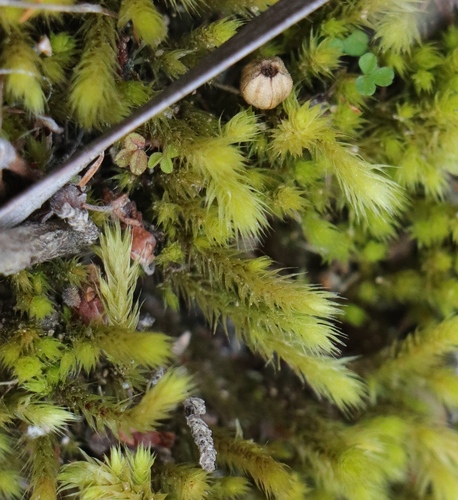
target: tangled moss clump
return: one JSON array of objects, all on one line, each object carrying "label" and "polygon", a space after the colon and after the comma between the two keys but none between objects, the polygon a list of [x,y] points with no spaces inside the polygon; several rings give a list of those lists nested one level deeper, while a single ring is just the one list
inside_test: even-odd
[{"label": "tangled moss clump", "polygon": [[[293,78],[295,89],[282,106],[263,112],[248,107],[231,87],[237,87],[238,65],[113,146],[87,192],[91,204],[110,205],[113,213],[90,212],[102,232],[98,246],[82,255],[57,259],[1,279],[0,384],[0,497],[108,499],[253,499],[258,498],[375,500],[414,498],[456,500],[458,493],[458,460],[456,351],[458,344],[458,228],[455,191],[458,166],[458,24],[445,3],[416,0],[334,0],[260,50],[251,57],[281,56]],[[185,72],[274,1],[232,0],[111,0],[86,13],[76,7],[69,13],[47,10],[48,1],[31,8],[0,6],[0,76],[3,81],[1,137],[11,142],[37,175],[46,175],[71,151],[122,119]],[[208,414],[203,417],[214,433],[195,445],[181,405],[193,394],[205,399]],[[217,451],[216,473],[199,468],[199,451],[207,446]],[[146,276],[139,264],[152,261],[156,236],[155,276]]]}]

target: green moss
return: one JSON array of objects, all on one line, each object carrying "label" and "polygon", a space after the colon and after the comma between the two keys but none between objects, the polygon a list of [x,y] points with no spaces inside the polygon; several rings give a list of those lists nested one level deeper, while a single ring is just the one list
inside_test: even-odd
[{"label": "green moss", "polygon": [[[458,238],[455,177],[458,172],[458,28],[452,14],[438,21],[447,28],[438,31],[432,20],[441,14],[437,1],[420,10],[418,0],[347,0],[328,4],[252,56],[282,56],[296,86],[290,97],[274,110],[255,111],[229,90],[238,87],[238,64],[113,146],[89,188],[90,203],[111,206],[111,214],[90,213],[101,229],[99,245],[79,256],[53,260],[0,281],[0,498],[161,499],[285,499],[358,500],[408,498],[455,500],[458,492],[457,376]],[[39,172],[51,171],[63,156],[121,120],[235,34],[249,19],[275,2],[268,0],[109,1],[103,5],[119,17],[90,13],[60,13],[0,6],[0,68],[4,78],[2,133]],[[181,404],[199,393],[209,408],[199,432],[187,428]],[[213,445],[207,425],[213,429],[217,474],[199,469],[199,452]],[[131,258],[132,253],[155,262],[155,276],[146,276]],[[49,38],[51,53],[36,47],[41,36]],[[54,120],[66,133],[54,129],[42,114]]]}]

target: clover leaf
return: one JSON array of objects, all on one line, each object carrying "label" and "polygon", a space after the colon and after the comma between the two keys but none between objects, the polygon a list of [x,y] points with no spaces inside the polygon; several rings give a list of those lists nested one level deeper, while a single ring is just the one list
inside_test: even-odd
[{"label": "clover leaf", "polygon": [[163,153],[159,152],[156,152],[151,154],[148,160],[148,168],[152,169],[153,168],[158,164],[159,164],[163,157]]},{"label": "clover leaf", "polygon": [[378,68],[371,74],[375,84],[382,87],[389,86],[393,82],[394,76],[394,72],[391,68],[387,67],[381,67],[383,68]]},{"label": "clover leaf", "polygon": [[148,163],[148,168],[153,169],[158,163],[162,171],[167,174],[171,173],[173,170],[173,164],[172,159],[178,156],[178,151],[171,144],[162,152],[156,152],[152,154],[149,158]]},{"label": "clover leaf", "polygon": [[146,142],[144,137],[136,133],[130,133],[124,140],[123,144],[124,148],[119,151],[114,160],[116,165],[122,168],[129,168],[134,175],[141,175],[146,170],[148,158],[144,150]]},{"label": "clover leaf", "polygon": [[372,53],[371,54],[370,52],[365,54],[359,58],[358,64],[362,72],[367,75],[375,70],[377,66],[377,60],[376,56]]},{"label": "clover leaf", "polygon": [[360,56],[366,53],[367,49],[368,49],[369,39],[368,35],[362,31],[356,29],[352,34],[342,41],[342,51],[346,54],[350,56]]},{"label": "clover leaf", "polygon": [[356,87],[360,95],[369,96],[374,94],[377,86],[385,87],[390,85],[394,78],[394,72],[391,68],[385,67],[379,68],[377,65],[377,57],[372,53],[367,53],[359,58],[358,64],[363,74],[356,79]]}]

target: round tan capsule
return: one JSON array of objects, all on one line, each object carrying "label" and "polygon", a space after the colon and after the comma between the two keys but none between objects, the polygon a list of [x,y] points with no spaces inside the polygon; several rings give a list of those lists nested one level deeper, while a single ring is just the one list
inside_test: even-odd
[{"label": "round tan capsule", "polygon": [[262,59],[255,60],[247,64],[242,70],[240,88],[242,96],[248,104],[260,109],[272,109],[285,100],[291,92],[293,87],[292,79],[282,60],[278,57]]}]

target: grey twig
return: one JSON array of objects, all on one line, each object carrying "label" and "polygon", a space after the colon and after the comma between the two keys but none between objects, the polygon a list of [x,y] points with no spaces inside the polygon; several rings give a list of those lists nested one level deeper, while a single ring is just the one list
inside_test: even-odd
[{"label": "grey twig", "polygon": [[327,0],[281,0],[245,26],[233,37],[201,61],[197,65],[157,96],[126,119],[105,133],[49,175],[13,199],[0,209],[0,227],[13,227],[23,221],[106,149],[114,143],[163,111],[261,46],[329,1]]},{"label": "grey twig", "polygon": [[81,249],[95,242],[99,233],[75,231],[62,222],[53,222],[40,224],[26,224],[16,228],[5,230],[0,233],[0,247],[1,251],[0,266],[0,275],[12,275],[35,264],[50,260],[59,257],[80,253]]},{"label": "grey twig", "polygon": [[104,15],[112,17],[118,17],[116,13],[100,6],[101,5],[87,4],[66,5],[64,4],[53,4],[29,2],[20,0],[0,0],[0,7],[12,7],[27,10],[34,10],[73,13],[91,13]]},{"label": "grey twig", "polygon": [[[84,206],[87,197],[76,185],[70,184],[61,190],[53,196],[50,203],[52,212],[59,217],[61,221],[52,223],[28,224],[1,232],[0,237],[0,275],[10,275],[18,272],[33,265],[59,257],[80,253],[81,249],[94,243],[98,237],[100,231],[90,218],[87,210]],[[65,219],[66,223],[60,222]]]}]

